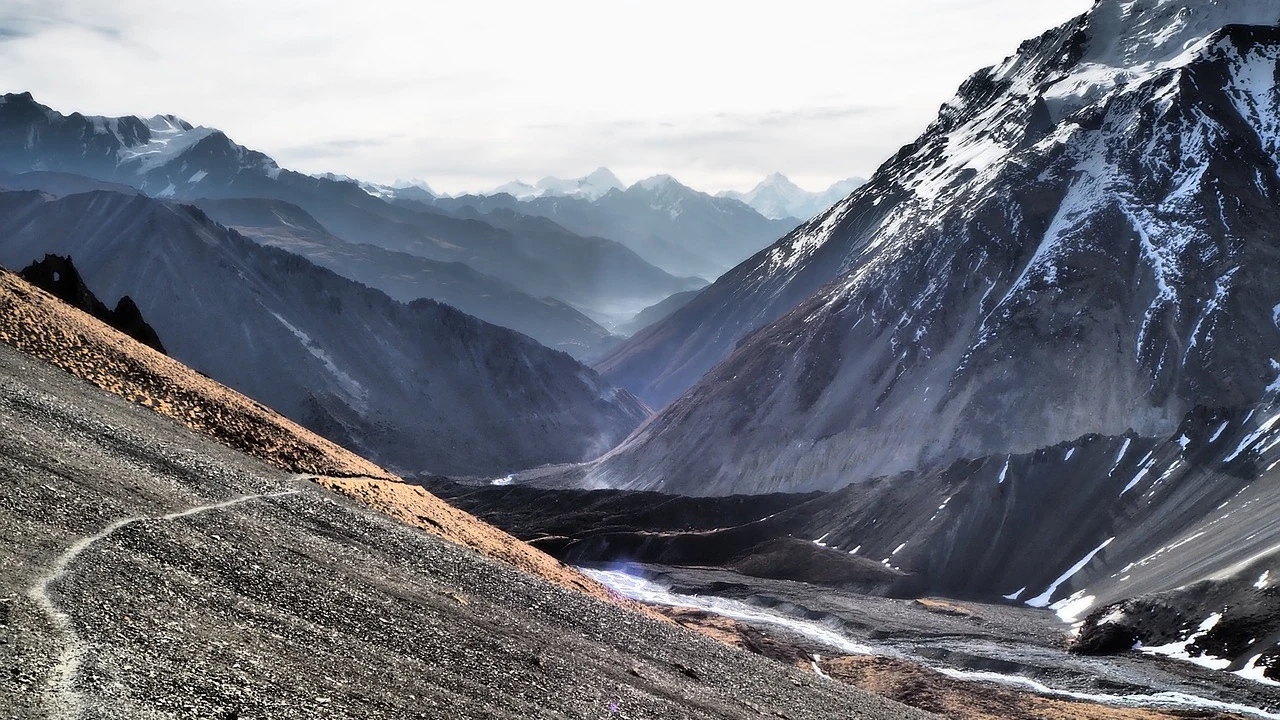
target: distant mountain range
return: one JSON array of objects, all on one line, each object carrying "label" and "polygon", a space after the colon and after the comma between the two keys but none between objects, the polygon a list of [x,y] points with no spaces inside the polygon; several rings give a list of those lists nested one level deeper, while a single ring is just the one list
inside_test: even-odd
[{"label": "distant mountain range", "polygon": [[[713,196],[687,187],[669,175],[658,175],[626,186],[608,168],[600,168],[585,177],[570,179],[547,177],[534,184],[512,181],[487,192],[450,196],[433,192],[425,183],[398,183],[389,187],[328,173],[318,178],[356,185],[373,196],[416,209],[441,211],[494,224],[489,214],[498,209],[546,218],[581,236],[616,240],[652,264],[675,276],[697,276],[711,280],[794,228],[800,220],[846,196],[861,180],[855,178],[838,183],[823,193],[813,193],[767,181],[745,200],[726,192]],[[632,313],[644,306],[628,303]],[[783,206],[793,209],[794,214],[776,210]]]},{"label": "distant mountain range", "polygon": [[41,192],[0,192],[0,264],[20,268],[51,253],[72,257],[92,292],[101,297],[130,296],[174,358],[258,400],[324,436],[393,468],[460,474],[501,473],[542,464],[590,458],[613,446],[648,416],[646,406],[570,358],[511,331],[488,324],[429,299],[406,304],[312,264],[302,257],[253,242],[211,220],[200,209],[132,194],[96,191],[55,198]]},{"label": "distant mountain range", "polygon": [[443,262],[367,244],[349,243],[333,235],[300,207],[281,201],[251,199],[199,200],[195,204],[220,223],[239,230],[256,241],[306,257],[316,264],[383,291],[395,299],[407,303],[420,298],[431,298],[496,324],[521,331],[545,345],[581,358],[596,356],[621,339],[573,307],[552,297],[535,298],[505,281],[483,274],[460,262]]},{"label": "distant mountain range", "polygon": [[508,194],[520,200],[527,200],[538,197],[572,197],[590,200],[597,200],[612,190],[624,190],[626,186],[609,169],[601,167],[585,177],[574,179],[564,179],[552,177],[546,177],[532,185],[519,181],[506,183],[482,195]]},{"label": "distant mountain range", "polygon": [[[783,174],[774,172],[768,176],[748,192],[720,191],[714,197],[737,200],[747,205],[769,220],[805,220],[828,208],[846,197],[854,190],[866,182],[863,178],[854,177],[839,181],[821,192],[809,192],[796,185]],[[533,184],[517,181],[506,183],[486,192],[462,194],[484,196],[509,195],[519,201],[528,201],[540,198],[576,198],[596,202],[613,191],[626,191],[629,187],[622,183],[610,169],[602,167],[583,177],[571,179],[547,177]],[[361,183],[372,193],[386,195],[397,195],[400,191],[412,188],[426,191],[436,197],[455,197],[432,192],[426,185],[401,182],[389,187]],[[669,176],[656,176],[635,184],[650,189],[660,181],[675,181]]]},{"label": "distant mountain range", "polygon": [[614,188],[594,199],[547,194],[523,199],[506,193],[433,199],[432,207],[483,220],[496,209],[546,218],[579,235],[615,239],[654,265],[676,275],[695,275],[711,280],[796,227],[795,219],[770,220],[738,200],[710,196],[692,189],[665,174],[640,181],[625,189]]},{"label": "distant mountain range", "polygon": [[768,218],[775,219],[794,218],[804,220],[812,217],[836,204],[866,182],[863,178],[854,177],[836,182],[824,191],[818,192],[805,191],[780,173],[772,173],[748,192],[722,191],[716,196],[740,200]]},{"label": "distant mountain range", "polygon": [[[582,312],[600,318],[629,315],[668,296],[705,285],[706,280],[674,276],[647,263],[621,243],[597,235],[581,236],[532,213],[511,212],[484,220],[468,209],[459,216],[430,204],[434,196],[418,185],[382,189],[340,178],[308,176],[282,169],[266,155],[237,145],[220,131],[193,125],[173,116],[109,118],[62,114],[36,102],[29,93],[0,96],[0,179],[6,187],[71,191],[107,188],[193,202],[236,200],[236,205],[219,207],[220,219],[261,240],[281,237],[281,222],[272,209],[287,203],[293,216],[303,213],[322,228],[330,245],[337,240],[431,260],[438,280],[412,289],[406,279],[369,271],[368,249],[348,249],[328,255],[326,266],[402,297],[409,292],[433,293],[445,283],[454,289],[449,299],[488,320],[499,322],[582,357],[591,357],[606,345],[608,333],[596,324],[580,322]],[[487,288],[499,287],[512,302],[496,302]],[[518,311],[519,304],[531,309],[528,316]],[[490,279],[479,283],[474,271]]]}]

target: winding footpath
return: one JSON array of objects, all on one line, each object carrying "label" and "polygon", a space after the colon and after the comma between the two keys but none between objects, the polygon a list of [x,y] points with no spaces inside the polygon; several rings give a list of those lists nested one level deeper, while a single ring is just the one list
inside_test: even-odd
[{"label": "winding footpath", "polygon": [[71,720],[79,718],[83,709],[83,702],[74,685],[75,678],[87,649],[86,643],[78,636],[70,616],[59,608],[50,593],[51,586],[64,577],[72,564],[84,551],[125,527],[135,524],[156,521],[173,521],[200,514],[232,507],[257,500],[262,500],[298,494],[301,490],[293,489],[270,493],[247,495],[217,503],[192,507],[181,511],[159,516],[139,516],[124,518],[111,523],[95,534],[76,541],[52,563],[48,571],[29,588],[27,595],[45,611],[64,638],[64,648],[50,674],[47,686],[51,716]]}]

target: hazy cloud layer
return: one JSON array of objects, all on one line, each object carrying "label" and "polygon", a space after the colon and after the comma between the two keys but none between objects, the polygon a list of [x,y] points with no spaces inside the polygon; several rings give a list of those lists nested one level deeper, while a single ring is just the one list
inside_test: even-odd
[{"label": "hazy cloud layer", "polygon": [[1087,9],[1089,0],[1047,4],[1012,0],[921,0],[911,3],[840,3],[800,0],[787,4],[718,1],[624,3],[572,0],[545,3],[487,0],[450,4],[390,1],[287,0],[184,3],[154,0],[10,0],[0,5],[0,56],[11,91],[29,90],[57,110],[104,114],[176,113],[193,122],[223,128],[233,138],[303,172],[331,171],[379,181],[418,176],[447,191],[486,188],[511,179],[579,175],[606,164],[627,181],[664,171],[702,189],[747,188],[766,173],[779,169],[813,189],[849,175],[867,175],[899,146],[913,138],[968,74],[1011,53],[1020,41]]}]

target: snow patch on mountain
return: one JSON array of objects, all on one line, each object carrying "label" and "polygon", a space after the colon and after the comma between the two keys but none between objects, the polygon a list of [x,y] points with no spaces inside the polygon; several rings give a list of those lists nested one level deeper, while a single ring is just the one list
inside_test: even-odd
[{"label": "snow patch on mountain", "polygon": [[141,145],[121,148],[118,156],[120,164],[137,163],[136,174],[144,175],[169,163],[215,132],[213,128],[195,127],[171,115],[156,115],[145,122],[150,134],[149,141]]},{"label": "snow patch on mountain", "polygon": [[546,177],[532,185],[518,180],[506,183],[481,194],[485,195],[508,194],[519,200],[526,200],[542,197],[565,197],[580,198],[593,201],[597,200],[613,190],[622,190],[626,188],[611,170],[602,167],[583,177],[570,179]]}]

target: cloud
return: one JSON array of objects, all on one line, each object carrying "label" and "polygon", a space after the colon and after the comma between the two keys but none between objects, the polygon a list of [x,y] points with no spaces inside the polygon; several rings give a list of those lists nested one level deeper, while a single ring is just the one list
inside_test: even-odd
[{"label": "cloud", "polygon": [[[368,178],[373,167],[393,177],[420,175],[423,167],[430,182],[454,191],[488,189],[513,178],[533,181],[545,175],[579,176],[606,164],[626,182],[669,171],[694,186],[712,190],[752,184],[779,167],[793,174],[795,180],[816,190],[878,164],[886,155],[882,132],[855,133],[870,122],[899,127],[905,142],[918,131],[890,107],[847,105],[763,111],[759,113],[712,113],[651,120],[584,120],[525,123],[499,142],[484,134],[438,136],[429,132],[401,133],[393,137],[348,137],[287,146],[275,156],[283,164],[310,172],[331,171]],[[799,147],[794,137],[824,138]],[[357,154],[365,166],[349,162]]]},{"label": "cloud", "polygon": [[629,180],[664,171],[703,189],[748,188],[767,172],[781,171],[810,188],[870,171],[920,130],[967,75],[1013,51],[1018,43],[1087,8],[1091,0],[1031,4],[1023,0],[920,0],[914,3],[832,3],[827,0],[791,0],[784,12],[743,2],[651,0],[643,4],[561,0],[549,5],[518,0],[473,0],[467,3],[424,3],[407,0],[354,3],[344,0],[220,0],[210,3],[163,0],[5,0],[0,3],[0,57],[9,91],[28,91],[60,111],[110,115],[172,113],[198,124],[220,128],[236,141],[308,173],[330,171],[377,181],[419,176],[448,191],[491,187],[511,179],[579,175],[605,164]]},{"label": "cloud", "polygon": [[401,132],[389,135],[376,137],[359,137],[330,139],[283,147],[278,152],[285,156],[302,159],[341,157],[352,152],[384,147],[398,144],[405,137]]},{"label": "cloud", "polygon": [[96,22],[93,15],[80,12],[69,3],[62,0],[48,0],[37,2],[26,0],[9,0],[0,10],[0,42],[30,39],[62,29],[81,31],[114,41],[123,41],[124,33],[121,27],[107,22]]}]

